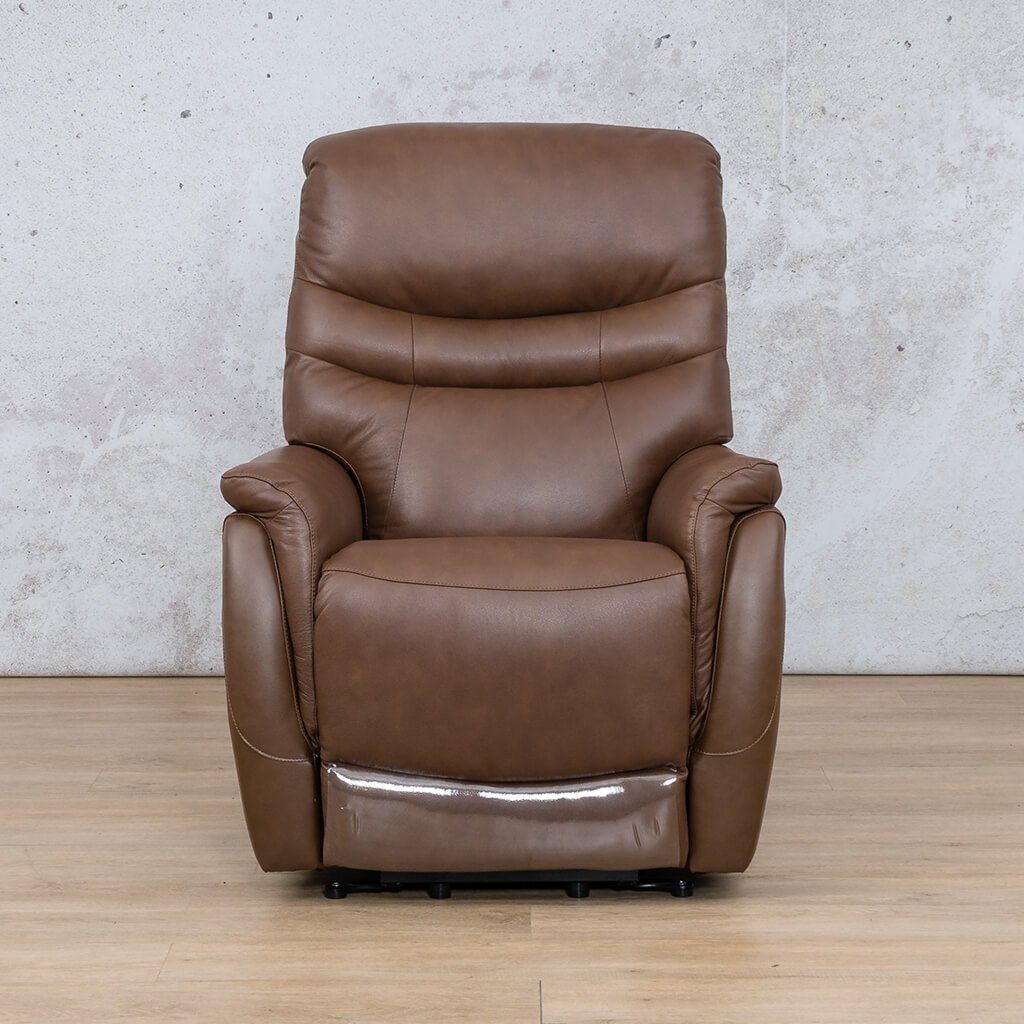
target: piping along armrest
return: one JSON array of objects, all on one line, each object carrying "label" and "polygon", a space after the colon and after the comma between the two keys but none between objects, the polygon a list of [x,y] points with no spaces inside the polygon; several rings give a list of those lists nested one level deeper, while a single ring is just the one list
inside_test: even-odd
[{"label": "piping along armrest", "polygon": [[363,538],[363,508],[355,482],[340,463],[320,450],[299,445],[288,445],[271,451],[222,475],[221,493],[237,511],[260,519],[270,539],[279,574],[292,652],[301,716],[305,730],[316,741],[316,718],[312,658],[313,604],[323,561],[342,548]]},{"label": "piping along armrest", "polygon": [[715,656],[716,636],[730,539],[737,519],[756,509],[773,506],[782,491],[777,465],[769,461],[743,456],[722,445],[708,445],[693,450],[678,459],[664,474],[653,497],[648,518],[647,540],[672,547],[685,563],[691,591],[692,668],[691,681],[691,749],[707,718]]}]

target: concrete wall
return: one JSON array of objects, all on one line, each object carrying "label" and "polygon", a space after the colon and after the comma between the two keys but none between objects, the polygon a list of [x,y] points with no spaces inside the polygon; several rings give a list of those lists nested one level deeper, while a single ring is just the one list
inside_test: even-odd
[{"label": "concrete wall", "polygon": [[0,671],[11,673],[218,673],[220,471],[279,442],[282,339],[304,144],[320,134],[378,122],[409,120],[581,120],[682,127],[706,134],[722,151],[730,232],[731,343],[738,450],[781,462],[789,524],[789,670],[837,672],[1024,671],[1024,383],[1024,8],[1016,0],[958,3],[778,0],[685,4],[487,0],[382,3],[5,0],[0,18],[2,441],[0,573]]}]

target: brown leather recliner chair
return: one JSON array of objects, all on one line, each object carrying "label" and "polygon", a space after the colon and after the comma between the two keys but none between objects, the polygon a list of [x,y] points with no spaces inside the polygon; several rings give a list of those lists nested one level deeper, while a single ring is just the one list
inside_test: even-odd
[{"label": "brown leather recliner chair", "polygon": [[256,856],[266,871],[339,866],[386,872],[732,872],[746,869],[757,844],[775,745],[784,629],[783,543],[777,466],[724,448],[732,433],[726,346],[725,237],[718,153],[705,139],[685,132],[590,125],[412,124],[364,129],[319,139],[307,149],[284,375],[284,423],[288,444],[224,474],[222,492],[234,509],[224,528],[224,641],[230,725],[246,820]]}]

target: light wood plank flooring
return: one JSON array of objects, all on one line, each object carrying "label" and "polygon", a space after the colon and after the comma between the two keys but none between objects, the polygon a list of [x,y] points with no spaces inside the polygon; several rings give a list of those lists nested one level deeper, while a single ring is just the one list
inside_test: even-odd
[{"label": "light wood plank flooring", "polygon": [[0,1021],[37,1022],[385,1022],[390,1024],[625,1021],[681,1024],[1024,1022],[1024,678],[793,677],[786,680],[777,768],[759,853],[747,875],[702,881],[694,899],[602,893],[576,903],[555,892],[461,894],[438,904],[417,893],[324,901],[313,877],[260,874],[249,849],[235,787],[220,679],[0,680]]}]

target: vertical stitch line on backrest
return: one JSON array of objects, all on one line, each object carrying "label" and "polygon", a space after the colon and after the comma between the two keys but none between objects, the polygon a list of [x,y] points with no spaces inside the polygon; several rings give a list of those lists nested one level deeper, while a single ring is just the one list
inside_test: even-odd
[{"label": "vertical stitch line on backrest", "polygon": [[410,415],[412,398],[416,387],[415,376],[415,338],[414,317],[410,313],[410,344],[411,378],[410,390],[395,468],[387,504],[382,532],[382,537],[385,538],[389,527],[392,507]]},{"label": "vertical stitch line on backrest", "polygon": [[634,540],[639,540],[636,519],[633,511],[631,498],[616,433],[605,381],[603,373],[603,311],[599,311],[598,325],[599,329],[598,346],[599,370],[599,382],[601,386],[616,454],[624,489],[627,513]]},{"label": "vertical stitch line on backrest", "polygon": [[415,386],[415,322],[414,315],[410,313],[410,342],[411,350],[410,354],[411,364],[411,377],[412,385]]}]

